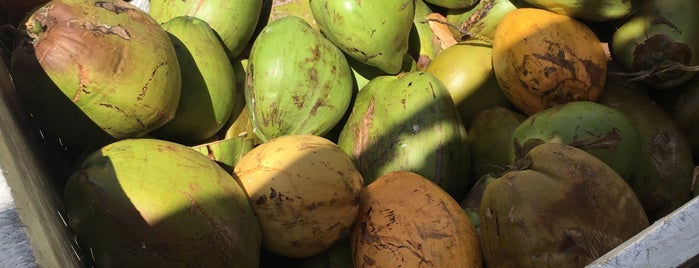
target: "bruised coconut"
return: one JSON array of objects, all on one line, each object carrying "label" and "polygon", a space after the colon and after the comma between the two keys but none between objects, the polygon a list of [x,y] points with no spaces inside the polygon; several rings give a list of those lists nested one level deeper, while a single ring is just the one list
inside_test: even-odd
[{"label": "bruised coconut", "polygon": [[489,267],[583,267],[633,236],[649,225],[648,219],[638,199],[633,191],[617,173],[603,162],[585,151],[562,143],[544,143],[533,148],[523,157],[518,159],[516,168],[489,182],[483,194],[480,207],[480,239],[486,262]]},{"label": "bruised coconut", "polygon": [[[85,125],[94,124],[109,136],[117,139],[141,136],[164,124],[173,118],[180,96],[181,80],[179,67],[173,46],[166,32],[148,14],[125,2],[119,1],[57,0],[48,3],[35,11],[28,19],[20,41],[12,57],[11,71],[17,84],[18,93],[28,103],[27,108],[52,131],[60,132],[64,140],[78,144],[84,143],[95,131],[86,129]],[[68,112],[74,105],[88,118],[85,123],[78,124],[72,129],[65,129],[62,122],[76,120],[75,115]],[[73,103],[59,107],[59,103]],[[61,91],[59,95],[49,91]]]},{"label": "bruised coconut", "polygon": [[608,83],[598,102],[624,113],[638,129],[640,144],[637,154],[633,154],[634,168],[627,181],[639,198],[650,220],[654,221],[670,213],[684,204],[691,199],[691,185],[693,177],[694,162],[688,136],[679,126],[670,114],[655,104],[653,100],[645,95],[642,90],[613,83]]}]

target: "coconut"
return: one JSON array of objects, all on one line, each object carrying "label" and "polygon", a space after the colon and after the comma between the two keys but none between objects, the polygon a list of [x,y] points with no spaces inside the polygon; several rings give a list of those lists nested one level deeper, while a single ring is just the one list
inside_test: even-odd
[{"label": "coconut", "polygon": [[599,40],[592,30],[585,25],[567,16],[536,8],[520,8],[506,14],[496,29],[492,52],[493,68],[498,82],[506,97],[525,114],[529,115],[554,105],[575,101],[595,101],[603,89],[606,79],[607,61],[605,53]]},{"label": "coconut", "polygon": [[27,20],[21,32],[22,37],[12,56],[11,70],[19,96],[23,98],[28,111],[38,119],[45,131],[54,132],[66,143],[93,146],[103,146],[110,139],[120,139],[142,136],[163,125],[173,118],[179,101],[181,86],[180,70],[174,48],[166,32],[147,13],[123,1],[55,0],[36,10]]},{"label": "coconut", "polygon": [[583,267],[647,227],[649,223],[639,200],[627,183],[613,170],[599,159],[580,149],[561,143],[544,143],[533,148],[524,156],[518,159],[516,167],[502,176],[489,181],[483,193],[480,206],[480,239],[487,267]]},{"label": "coconut", "polygon": [[308,257],[322,252],[347,235],[357,215],[359,192],[363,184],[362,177],[348,156],[334,143],[322,137],[313,135],[286,135],[260,144],[242,157],[235,167],[234,173],[248,194],[249,199],[259,220],[262,231],[263,248],[278,255],[296,258]]},{"label": "coconut", "polygon": [[244,191],[231,175],[204,155],[183,145],[167,141],[154,139],[126,139],[108,145],[88,155],[79,165],[76,171],[66,183],[63,197],[70,227],[77,237],[77,241],[95,267],[258,267],[261,236],[259,225]]},{"label": "coconut", "polygon": [[441,188],[428,179],[415,173],[403,171],[397,171],[386,174],[364,188],[361,194],[359,215],[351,233],[351,244],[355,267],[482,267],[481,248],[473,225],[464,211],[455,200]]}]

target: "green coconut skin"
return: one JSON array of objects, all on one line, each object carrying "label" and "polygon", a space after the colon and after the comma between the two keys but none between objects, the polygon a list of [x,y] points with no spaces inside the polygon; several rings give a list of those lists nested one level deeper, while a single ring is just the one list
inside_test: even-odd
[{"label": "green coconut skin", "polygon": [[639,132],[631,119],[622,112],[598,103],[589,101],[575,101],[545,109],[530,116],[515,129],[512,135],[512,143],[514,147],[515,159],[537,144],[550,142],[557,143],[564,143],[581,149],[599,158],[613,169],[624,179],[629,179],[635,168],[636,160],[640,151],[641,142]]},{"label": "green coconut skin", "polygon": [[478,179],[485,175],[499,176],[509,168],[512,164],[512,157],[514,154],[514,149],[511,143],[513,133],[522,123],[527,118],[525,115],[505,107],[495,106],[484,110],[476,114],[472,123],[468,129],[468,139],[471,149],[472,169],[473,179]]},{"label": "green coconut skin", "polygon": [[204,0],[191,0],[187,1],[177,0],[151,0],[148,13],[157,21],[162,24],[177,16],[187,16],[196,17],[206,21],[209,25],[218,35],[226,47],[230,58],[235,58],[239,56],[253,36],[257,24],[259,20],[262,9],[262,0],[222,0],[218,1]]},{"label": "green coconut skin", "polygon": [[70,226],[80,246],[96,267],[257,267],[259,263],[259,252],[261,244],[261,230],[244,191],[232,176],[204,155],[183,145],[156,139],[126,139],[108,145],[88,155],[79,165],[76,171],[67,181],[64,192],[64,202]]},{"label": "green coconut skin", "polygon": [[425,2],[441,7],[449,9],[457,9],[473,7],[475,5],[480,1],[477,0],[425,0]]},{"label": "green coconut skin", "polygon": [[588,21],[607,21],[624,18],[634,11],[634,4],[638,1],[630,0],[522,0],[536,7],[546,9],[555,13],[572,17]]},{"label": "green coconut skin", "polygon": [[[179,99],[181,87],[181,76],[174,48],[166,32],[146,13],[124,2],[108,2],[85,0],[55,0],[38,9],[29,17],[22,33],[26,37],[13,53],[12,68],[20,95],[27,97],[30,111],[47,123],[47,128],[65,134],[61,139],[77,144],[88,143],[94,133],[81,123],[72,122],[74,128],[62,131],[60,125],[55,126],[56,122],[67,122],[79,117],[87,117],[100,129],[113,139],[139,137],[161,126],[173,118]],[[65,104],[67,99],[85,115],[76,115],[71,105]],[[62,97],[51,91],[60,90]],[[27,74],[37,74],[37,78]]]},{"label": "green coconut skin", "polygon": [[415,8],[413,0],[365,1],[343,0],[339,1],[319,0],[310,0],[312,13],[322,33],[334,44],[352,57],[365,64],[376,67],[389,74],[397,74],[401,69],[404,57],[407,53],[409,44],[409,37],[414,18]]},{"label": "green coconut skin", "polygon": [[603,92],[597,102],[625,113],[638,129],[641,143],[639,153],[634,156],[635,168],[627,181],[639,198],[650,220],[655,221],[670,213],[690,200],[694,167],[694,163],[691,147],[687,137],[678,124],[668,112],[656,105],[654,101],[637,88],[632,88],[619,84],[607,83]]},{"label": "green coconut skin", "polygon": [[[632,15],[630,19],[618,28],[613,34],[611,46],[614,58],[629,72],[646,72],[660,66],[659,72],[664,69],[663,65],[673,64],[677,65],[694,66],[699,65],[699,33],[696,29],[699,19],[696,15],[699,10],[699,1],[671,0],[649,0],[643,2],[639,10]],[[658,89],[670,89],[685,83],[697,73],[692,71],[670,70],[646,78],[640,81],[653,88]]]},{"label": "green coconut skin", "polygon": [[663,104],[663,106],[671,115],[674,120],[685,134],[687,138],[695,160],[699,159],[699,76],[695,76],[685,84],[679,87],[675,90],[675,94],[667,94],[671,97],[667,104]]},{"label": "green coconut skin", "polygon": [[428,16],[434,12],[423,0],[416,0],[414,3],[415,8],[413,25],[409,37],[409,43],[408,54],[416,60],[417,69],[424,70],[429,64],[442,50],[440,42],[430,26]]},{"label": "green coconut skin", "polygon": [[437,77],[447,88],[467,128],[477,113],[485,109],[496,106],[513,107],[503,93],[498,84],[492,66],[492,47],[487,42],[475,39],[470,39],[458,43],[447,48],[438,55],[427,67],[424,71]]},{"label": "green coconut skin", "polygon": [[229,119],[237,99],[242,97],[237,95],[235,72],[231,63],[228,59],[225,48],[218,40],[216,34],[206,22],[196,17],[180,16],[172,19],[162,25],[163,29],[172,35],[177,54],[182,76],[182,87],[181,96],[176,115],[173,119],[153,133],[156,136],[183,143],[190,144],[203,141],[215,135]]},{"label": "green coconut skin", "polygon": [[340,50],[302,19],[295,16],[288,16],[272,22],[263,29],[253,44],[248,62],[247,83],[245,90],[245,97],[255,134],[263,141],[284,135],[299,134],[312,134],[321,136],[329,132],[345,115],[351,102],[353,91],[353,75],[347,60]]},{"label": "green coconut skin", "polygon": [[447,22],[457,27],[450,27],[450,30],[454,35],[457,40],[463,40],[469,37],[469,36],[493,40],[495,36],[495,30],[498,24],[507,13],[516,9],[518,7],[512,3],[518,1],[502,0],[481,0],[474,7],[463,9],[450,9],[446,11],[446,16]]},{"label": "green coconut skin", "polygon": [[380,76],[373,79],[360,90],[355,100],[352,111],[339,136],[338,145],[352,158],[367,184],[371,183],[382,175],[392,171],[405,170],[417,173],[433,181],[458,200],[462,199],[473,182],[470,178],[470,150],[466,138],[466,130],[444,85],[433,75],[420,71],[413,71],[400,77],[390,76]]}]

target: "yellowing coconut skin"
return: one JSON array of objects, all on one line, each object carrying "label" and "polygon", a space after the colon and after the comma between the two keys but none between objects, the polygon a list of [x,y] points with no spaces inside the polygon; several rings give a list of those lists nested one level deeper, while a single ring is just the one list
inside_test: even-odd
[{"label": "yellowing coconut skin", "polygon": [[607,66],[606,55],[598,38],[587,26],[567,16],[536,8],[520,8],[507,14],[497,27],[493,44],[493,68],[498,82],[507,98],[525,114],[529,115],[557,104],[584,100],[595,101],[604,88]]},{"label": "yellowing coconut skin", "polygon": [[355,267],[482,267],[482,259],[481,250],[475,229],[465,212],[454,199],[438,186],[428,179],[418,174],[405,171],[395,171],[381,176],[362,190],[360,201],[360,211],[351,234],[352,251]]},{"label": "yellowing coconut skin", "polygon": [[320,136],[308,135],[289,135],[270,140],[256,147],[241,158],[233,171],[245,189],[261,226],[263,241],[263,247],[271,252],[284,256],[299,258],[317,254],[328,248],[348,232],[357,215],[359,204],[359,194],[363,184],[363,179],[349,157],[334,143]]}]

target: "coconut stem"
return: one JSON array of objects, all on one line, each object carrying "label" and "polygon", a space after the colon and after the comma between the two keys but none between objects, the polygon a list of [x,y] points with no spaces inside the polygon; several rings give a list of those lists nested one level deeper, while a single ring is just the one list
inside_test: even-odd
[{"label": "coconut stem", "polygon": [[609,72],[610,75],[623,76],[629,76],[633,77],[629,79],[628,82],[633,82],[643,80],[652,76],[660,75],[660,74],[671,71],[678,70],[689,72],[695,72],[699,71],[699,65],[691,66],[686,65],[678,62],[673,61],[669,61],[669,62],[658,64],[647,70],[636,72]]}]

